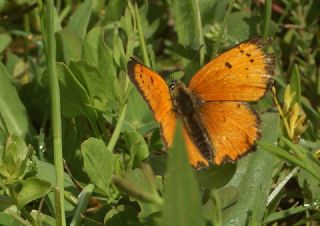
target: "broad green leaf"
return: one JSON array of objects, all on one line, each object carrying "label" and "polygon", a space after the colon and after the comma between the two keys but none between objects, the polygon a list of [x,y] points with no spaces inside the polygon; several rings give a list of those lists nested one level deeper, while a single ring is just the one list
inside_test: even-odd
[{"label": "broad green leaf", "polygon": [[200,188],[209,188],[209,189],[213,188],[217,189],[222,187],[228,183],[234,175],[236,170],[236,165],[234,164],[224,164],[220,166],[211,165],[209,168],[201,170],[197,172],[197,177],[199,184]]},{"label": "broad green leaf", "polygon": [[144,135],[151,130],[157,127],[157,125],[154,120],[152,111],[151,111],[146,102],[136,88],[134,88],[129,95],[128,100],[128,109],[125,120],[124,129],[125,130],[132,131],[138,131],[142,134]]},{"label": "broad green leaf", "polygon": [[107,24],[111,23],[120,19],[121,15],[123,15],[124,12],[128,3],[128,1],[126,0],[118,1],[120,0],[109,0],[107,5],[105,7],[106,12],[107,12],[102,20],[102,24]]},{"label": "broad green leaf", "polygon": [[13,134],[15,135],[24,137],[28,133],[29,129],[29,123],[26,110],[24,106],[21,102],[17,93],[17,91],[13,84],[13,83],[4,65],[0,61],[0,117],[4,123],[6,129],[9,134]]},{"label": "broad green leaf", "polygon": [[181,131],[181,123],[178,123],[177,130],[173,146],[169,154],[168,170],[166,179],[162,220],[161,225],[166,226],[204,226],[205,224],[203,216],[201,211],[200,194],[195,175],[188,159]]},{"label": "broad green leaf", "polygon": [[108,97],[112,95],[110,88],[108,91],[107,86],[111,87],[111,83],[110,77],[104,76],[100,73],[97,67],[91,66],[84,61],[80,61],[76,62],[72,61],[70,63],[70,69],[77,79],[86,90],[91,100],[90,102],[94,104],[96,106],[101,109],[105,108]]},{"label": "broad green leaf", "polygon": [[105,88],[109,98],[113,95],[113,80],[116,79],[116,70],[112,51],[107,45],[104,40],[105,33],[103,27],[96,27],[90,31],[87,35],[83,47],[83,60],[87,61],[89,64],[97,67],[104,78],[104,79],[106,81]]},{"label": "broad green leaf", "polygon": [[[239,42],[247,39],[252,36],[256,35],[256,29],[258,22],[258,17],[253,17],[244,12],[235,12],[230,14],[230,16],[227,21],[226,25],[226,29],[228,36],[232,37],[233,40],[236,40],[236,42]],[[236,24],[237,26],[234,25]]]},{"label": "broad green leaf", "polygon": [[196,5],[198,1],[190,0],[183,0],[185,1],[177,0],[173,0],[173,7],[175,19],[175,25],[177,32],[178,39],[180,44],[184,46],[190,46],[194,48],[199,48],[201,44],[200,40],[202,39],[201,34],[201,21],[199,22],[200,18],[200,14],[199,7]]},{"label": "broad green leaf", "polygon": [[114,176],[113,178],[113,182],[119,189],[127,194],[132,198],[138,201],[139,205],[140,205],[141,211],[139,215],[142,219],[156,212],[160,211],[160,205],[163,201],[159,195],[157,190],[155,177],[149,165],[142,164],[141,167],[128,172],[124,177]]},{"label": "broad green leaf", "polygon": [[82,143],[81,147],[81,151],[83,156],[84,168],[90,179],[97,187],[106,192],[108,190],[111,180],[115,163],[117,159],[117,156],[108,150],[107,147],[103,141],[95,138],[90,138]]},{"label": "broad green leaf", "polygon": [[92,9],[92,0],[85,0],[78,8],[70,18],[69,22],[66,28],[68,30],[74,34],[75,34],[82,40],[83,40],[86,34],[87,26],[88,26],[91,15]]},{"label": "broad green leaf", "polygon": [[0,34],[0,53],[2,53],[7,47],[10,44],[11,40],[12,40],[10,35],[6,34]]},{"label": "broad green leaf", "polygon": [[130,160],[130,165],[134,166],[132,167],[134,168],[138,167],[142,162],[143,160],[147,158],[149,154],[148,147],[148,146],[145,141],[143,136],[139,133],[135,131],[130,131],[132,132],[125,132],[124,135],[127,148],[130,152],[131,162]]},{"label": "broad green leaf", "polygon": [[40,218],[41,221],[43,226],[55,226],[57,225],[56,222],[55,218],[51,216],[45,214],[37,210],[32,210],[30,214],[36,222]]},{"label": "broad green leaf", "polygon": [[61,92],[60,94],[61,98],[62,112],[65,116],[69,117],[73,117],[81,115],[86,116],[92,123],[96,121],[96,114],[93,109],[88,106],[92,104],[91,103],[90,98],[86,90],[77,79],[73,73],[69,69],[65,64],[61,63],[57,63],[57,73],[59,77],[60,90]]},{"label": "broad green leaf", "polygon": [[[223,226],[236,225],[243,226],[248,225],[248,221],[253,221],[260,225],[265,211],[268,195],[271,189],[273,165],[274,161],[272,155],[262,149],[264,147],[258,147],[258,150],[254,153],[247,157],[247,163],[241,166],[241,163],[238,170],[243,172],[235,175],[240,177],[239,184],[239,198],[236,204],[224,211]],[[279,117],[277,113],[265,113],[262,118],[262,140],[269,143],[275,143],[278,137]]]},{"label": "broad green leaf", "polygon": [[12,184],[19,180],[23,178],[26,173],[30,170],[29,174],[30,173],[35,173],[30,171],[33,169],[28,166],[33,166],[31,158],[33,153],[33,149],[31,146],[27,146],[24,141],[21,137],[14,136],[10,136],[7,140],[6,147],[3,153],[1,162],[0,167],[0,174],[6,179],[6,183]]},{"label": "broad green leaf", "polygon": [[[38,160],[36,162],[38,171],[37,176],[40,180],[47,181],[52,185],[56,184],[56,178],[55,169],[54,165],[50,164],[50,163]],[[54,193],[50,192],[48,195],[49,198],[46,200],[47,206],[51,211],[53,215],[55,211],[55,202]],[[74,189],[74,185],[70,177],[67,173],[64,173],[64,184],[65,190],[69,190],[70,188]],[[66,213],[72,213],[73,215],[74,206],[66,200],[65,201],[65,207]]]},{"label": "broad green leaf", "polygon": [[10,214],[6,212],[1,212],[0,215],[0,226],[24,226],[24,224],[18,221],[15,217]]},{"label": "broad green leaf", "polygon": [[16,195],[17,205],[20,208],[24,207],[27,204],[37,199],[42,197],[51,191],[51,184],[48,182],[35,177],[31,177],[21,182],[22,188],[21,186],[21,190],[16,191]]},{"label": "broad green leaf", "polygon": [[307,204],[312,205],[313,203],[317,203],[320,204],[320,180],[312,176],[308,171],[301,169],[298,174],[298,182],[301,189],[302,189],[305,196],[305,202],[304,202],[307,206]]},{"label": "broad green leaf", "polygon": [[69,65],[70,60],[74,60],[76,61],[81,59],[82,51],[81,45],[82,45],[81,39],[76,35],[67,30],[63,30],[56,33],[57,49],[57,57],[59,61],[62,61]]},{"label": "broad green leaf", "polygon": [[202,23],[203,25],[210,24],[218,23],[222,23],[224,16],[225,18],[226,11],[229,1],[223,0],[224,1],[214,0],[202,0],[200,1],[199,2],[201,15]]}]

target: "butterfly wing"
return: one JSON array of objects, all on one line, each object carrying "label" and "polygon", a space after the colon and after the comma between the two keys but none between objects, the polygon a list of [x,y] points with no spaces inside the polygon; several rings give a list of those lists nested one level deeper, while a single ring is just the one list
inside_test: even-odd
[{"label": "butterfly wing", "polygon": [[187,131],[185,127],[183,127],[183,135],[185,142],[186,147],[189,160],[190,164],[195,168],[200,168],[204,166],[208,166],[209,165],[207,160],[201,155],[199,150],[198,149],[194,144]]},{"label": "butterfly wing", "polygon": [[146,101],[150,108],[153,112],[156,120],[160,125],[161,131],[162,136],[166,146],[170,147],[173,141],[176,122],[176,115],[174,111],[173,112],[173,107],[168,86],[162,77],[150,69],[133,59],[128,62],[128,74],[133,83],[134,83]]},{"label": "butterfly wing", "polygon": [[188,87],[201,99],[205,101],[257,101],[266,93],[271,84],[274,71],[274,56],[271,54],[265,54],[263,49],[269,42],[260,38],[256,38],[243,42],[215,58],[195,74],[190,81]]},{"label": "butterfly wing", "polygon": [[250,106],[245,103],[237,102],[231,102],[207,102],[202,105],[200,109],[201,120],[207,131],[215,150],[213,162],[218,165],[229,160],[233,161],[255,148],[255,141],[260,138],[260,132],[259,128],[260,120],[255,111],[250,108]]}]

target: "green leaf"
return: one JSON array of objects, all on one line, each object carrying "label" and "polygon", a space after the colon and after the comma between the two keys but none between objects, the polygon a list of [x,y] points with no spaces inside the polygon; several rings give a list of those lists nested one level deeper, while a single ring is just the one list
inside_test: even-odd
[{"label": "green leaf", "polygon": [[37,199],[42,197],[51,191],[51,184],[48,182],[35,177],[31,177],[21,182],[22,188],[21,186],[21,190],[17,191],[16,190],[16,194],[17,206],[20,208],[24,207],[27,204]]},{"label": "green leaf", "polygon": [[114,0],[109,0],[107,5],[105,6],[105,10],[109,13],[106,13],[104,18],[101,20],[103,21],[102,24],[108,24],[115,21],[119,20],[120,18],[123,14],[125,10],[128,3],[128,1],[122,0],[124,1]]},{"label": "green leaf", "polygon": [[202,39],[201,34],[201,22],[199,23],[198,19],[200,18],[200,14],[199,9],[196,5],[198,1],[190,0],[183,0],[185,1],[177,0],[173,0],[173,6],[175,18],[175,25],[177,32],[178,39],[180,44],[184,46],[191,46],[194,48],[199,48],[201,44],[199,39]]},{"label": "green leaf", "polygon": [[25,144],[24,140],[21,137],[13,136],[8,137],[6,147],[3,154],[2,159],[0,166],[0,174],[6,178],[6,183],[11,184],[23,178],[28,171],[28,166],[32,164],[31,157],[34,151],[32,147]]},{"label": "green leaf", "polygon": [[10,35],[6,34],[0,34],[0,53],[2,53],[7,47],[11,42],[11,40],[12,40]]},{"label": "green leaf", "polygon": [[18,221],[15,217],[10,214],[6,212],[1,212],[0,215],[0,226],[22,226],[26,225]]},{"label": "green leaf", "polygon": [[110,77],[104,76],[100,73],[96,67],[88,65],[85,61],[80,61],[76,62],[72,61],[70,63],[70,69],[77,79],[86,90],[91,100],[90,102],[92,103],[99,108],[103,109],[106,106],[107,98],[111,96],[112,95],[111,90],[107,88],[107,86],[111,87],[112,83],[110,79]]},{"label": "green leaf", "polygon": [[302,189],[305,196],[305,202],[304,202],[307,206],[307,204],[311,205],[314,203],[315,203],[319,202],[320,192],[320,180],[312,176],[308,171],[301,169],[298,174],[298,182],[301,189]]},{"label": "green leaf", "polygon": [[199,1],[199,2],[201,13],[202,24],[205,25],[207,24],[222,23],[223,19],[224,18],[226,14],[226,10],[228,5],[228,1],[220,1],[204,0]]},{"label": "green leaf", "polygon": [[4,65],[0,61],[0,117],[4,123],[6,129],[9,134],[13,134],[15,135],[24,137],[28,133],[29,129],[29,123],[26,110],[24,106],[21,102],[16,90]]},{"label": "green leaf", "polygon": [[92,0],[85,0],[78,8],[71,17],[67,26],[66,29],[75,34],[82,40],[83,40],[86,34],[87,26],[88,26],[92,10]]},{"label": "green leaf", "polygon": [[[156,124],[151,111],[146,102],[137,90],[138,89],[134,88],[128,97],[128,101],[127,105],[129,110],[127,112],[125,120],[124,129],[125,130],[133,131],[137,131],[144,135],[149,132],[153,129],[157,127],[157,124]],[[134,109],[135,110],[130,110],[130,109]]]},{"label": "green leaf", "polygon": [[118,157],[108,150],[104,142],[98,139],[94,138],[89,138],[81,144],[81,150],[83,157],[84,165],[84,169],[88,175],[91,181],[99,188],[104,191],[108,190],[111,180],[115,163]]},{"label": "green leaf", "polygon": [[[37,160],[36,162],[38,170],[37,177],[38,178],[42,180],[48,181],[52,185],[56,184],[56,176],[55,169],[54,165],[44,161]],[[48,196],[50,198],[46,200],[47,206],[51,211],[53,215],[55,211],[55,202],[54,193],[50,192]],[[66,190],[71,189],[69,188],[74,188],[74,184],[70,177],[67,173],[64,173],[64,186]],[[67,213],[73,213],[74,207],[71,203],[66,200],[65,199],[64,206],[65,204],[65,209]]]},{"label": "green leaf", "polygon": [[130,132],[125,132],[124,135],[127,148],[128,149],[130,150],[131,164],[133,167],[134,168],[138,167],[142,162],[142,161],[148,157],[149,153],[148,146],[145,141],[143,136],[139,133],[134,131]]},{"label": "green leaf", "polygon": [[96,112],[88,105],[92,105],[88,94],[86,90],[77,79],[73,73],[69,69],[65,64],[61,63],[57,63],[57,73],[59,77],[60,91],[62,109],[62,113],[66,116],[71,118],[77,116],[82,115],[87,117],[92,123],[96,121]]},{"label": "green leaf", "polygon": [[198,187],[196,178],[188,159],[181,130],[181,123],[178,123],[177,130],[173,146],[169,154],[168,170],[166,179],[163,210],[163,213],[161,225],[170,226],[200,226],[205,225],[204,219],[201,210],[199,189]]},{"label": "green leaf", "polygon": [[130,206],[126,205],[120,205],[115,208],[111,209],[105,216],[104,221],[104,225],[113,226],[120,226],[118,225],[125,226],[131,226],[133,225],[138,226],[143,224],[139,223],[139,220],[137,216],[137,210]]},{"label": "green leaf", "polygon": [[89,184],[85,187],[84,187],[80,194],[78,199],[78,203],[77,208],[72,219],[70,226],[76,226],[81,224],[82,219],[82,215],[88,206],[89,201],[93,191],[94,187],[92,184]]},{"label": "green leaf", "polygon": [[[272,179],[273,163],[274,161],[272,155],[262,149],[264,148],[259,146],[257,151],[246,158],[246,164],[240,164],[235,177],[240,177],[239,186],[239,198],[236,204],[224,211],[223,225],[237,225],[242,226],[248,225],[249,220],[257,223],[257,225],[261,225],[262,218],[265,212],[268,195],[271,188]],[[269,143],[274,143],[277,141],[279,124],[279,117],[277,113],[265,113],[262,118],[262,140]]]},{"label": "green leaf", "polygon": [[310,209],[310,207],[302,206],[297,206],[285,210],[279,211],[272,213],[269,215],[267,217],[264,221],[264,223],[269,223],[273,221],[284,219],[298,213],[304,212],[309,209]]},{"label": "green leaf", "polygon": [[160,211],[160,205],[163,201],[159,195],[157,190],[156,185],[155,177],[149,165],[143,164],[142,163],[141,167],[128,172],[124,177],[114,176],[113,179],[113,183],[122,191],[128,194],[132,198],[136,199],[140,205],[141,209],[140,217],[144,218],[148,216],[153,213]]},{"label": "green leaf", "polygon": [[[228,19],[226,24],[226,28],[228,36],[232,37],[233,40],[237,40],[235,41],[238,42],[248,39],[251,35],[252,36],[256,35],[256,28],[258,23],[258,19],[259,18],[250,16],[248,13],[244,12],[233,12],[235,13],[231,13]],[[237,26],[234,25],[236,24]]]},{"label": "green leaf", "polygon": [[261,142],[259,142],[259,145],[269,152],[289,162],[294,165],[298,166],[307,171],[312,175],[319,180],[320,180],[320,176],[318,172],[320,171],[320,161],[314,157],[311,153],[306,150],[301,146],[294,144],[289,140],[283,137],[281,139],[289,146],[294,153],[294,155],[290,154],[289,151],[269,143]]},{"label": "green leaf", "polygon": [[228,183],[234,175],[236,170],[236,164],[224,164],[220,166],[212,165],[209,168],[201,170],[197,172],[197,177],[199,184],[200,188],[209,188],[209,189],[213,188],[217,189],[222,187]]},{"label": "green leaf", "polygon": [[81,45],[82,45],[81,39],[76,35],[66,30],[63,30],[56,33],[57,51],[57,57],[59,61],[62,61],[69,65],[70,60],[76,60],[76,61],[81,59],[82,51]]},{"label": "green leaf", "polygon": [[104,83],[104,89],[107,94],[108,99],[112,97],[114,98],[113,87],[116,77],[116,71],[115,64],[112,51],[107,45],[104,41],[104,35],[105,35],[103,27],[96,27],[90,31],[87,35],[83,47],[83,59],[90,65],[94,66],[99,69],[103,79]]},{"label": "green leaf", "polygon": [[55,218],[54,218],[51,216],[45,214],[41,212],[36,210],[32,210],[30,215],[32,216],[34,220],[38,222],[38,219],[40,219],[42,223],[43,226],[56,226],[57,224]]},{"label": "green leaf", "polygon": [[294,92],[295,94],[294,99],[294,103],[298,103],[300,106],[301,102],[301,82],[299,69],[297,65],[294,65],[292,73],[290,80],[290,86],[291,92]]}]

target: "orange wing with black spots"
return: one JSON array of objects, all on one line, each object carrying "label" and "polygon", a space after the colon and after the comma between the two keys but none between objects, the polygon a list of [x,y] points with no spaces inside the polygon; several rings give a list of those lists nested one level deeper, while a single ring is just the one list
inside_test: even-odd
[{"label": "orange wing with black spots", "polygon": [[211,61],[195,74],[190,81],[188,87],[201,99],[205,101],[256,101],[263,97],[271,84],[274,71],[274,56],[271,54],[265,54],[263,49],[270,41],[259,38],[255,38],[250,40],[243,42],[220,55]]},{"label": "orange wing with black spots", "polygon": [[176,122],[176,115],[173,109],[172,103],[168,86],[162,77],[150,69],[133,59],[128,62],[128,74],[130,78],[136,86],[146,101],[153,112],[156,120],[160,125],[161,131],[162,136],[166,146],[170,147],[173,141]]},{"label": "orange wing with black spots", "polygon": [[[226,101],[228,102],[218,101],[216,102],[205,102],[200,108],[201,119],[208,133],[215,150],[213,162],[218,165],[226,161],[234,161],[254,148],[256,140],[260,138],[260,132],[259,128],[260,120],[256,112],[249,107],[246,103]],[[192,151],[190,147],[188,151]]]}]

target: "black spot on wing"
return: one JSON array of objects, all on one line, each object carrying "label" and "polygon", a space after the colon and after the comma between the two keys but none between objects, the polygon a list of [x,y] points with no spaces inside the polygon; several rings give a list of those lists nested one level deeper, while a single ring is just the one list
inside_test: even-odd
[{"label": "black spot on wing", "polygon": [[232,68],[232,65],[228,62],[226,62],[225,65],[227,68]]}]

